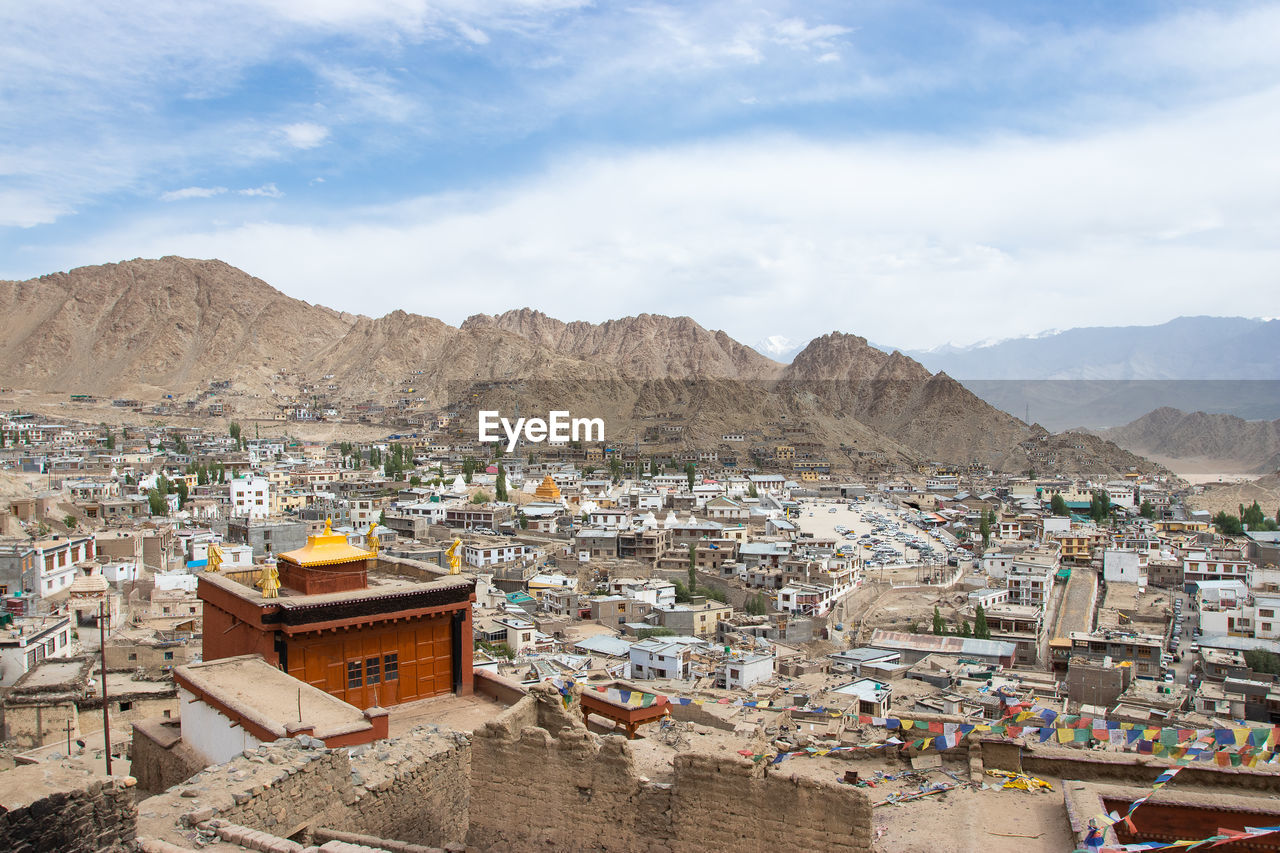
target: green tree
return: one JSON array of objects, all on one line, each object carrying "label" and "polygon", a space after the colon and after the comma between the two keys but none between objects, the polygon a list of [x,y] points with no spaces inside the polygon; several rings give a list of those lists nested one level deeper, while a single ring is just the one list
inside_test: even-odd
[{"label": "green tree", "polygon": [[913,622],[908,629],[910,633],[915,634],[921,634],[921,625],[917,622]]},{"label": "green tree", "polygon": [[1228,514],[1224,511],[1220,511],[1213,517],[1212,522],[1221,534],[1226,535],[1240,535],[1244,532],[1241,521],[1238,516]]},{"label": "green tree", "polygon": [[937,605],[934,606],[933,616],[932,633],[938,636],[942,636],[946,635],[946,627],[943,618]]},{"label": "green tree", "polygon": [[696,544],[690,544],[688,551],[688,568],[691,586],[696,583]]},{"label": "green tree", "polygon": [[189,499],[189,491],[185,479],[179,479],[176,483],[176,491],[179,501],[179,507],[180,509],[185,506]]},{"label": "green tree", "polygon": [[410,486],[416,488],[422,485],[422,478],[415,474],[410,477],[409,480]]},{"label": "green tree", "polygon": [[687,477],[689,488],[692,492],[695,484],[696,466],[692,461],[685,464],[685,472]]},{"label": "green tree", "polygon": [[108,450],[113,450],[115,447],[115,440],[114,435],[110,428],[103,422],[102,426],[105,431],[105,438],[103,442],[103,447]]},{"label": "green tree", "polygon": [[229,423],[229,434],[238,445],[241,438],[241,427],[237,422],[233,421]]},{"label": "green tree", "polygon": [[1051,497],[1050,506],[1050,510],[1053,515],[1058,516],[1068,516],[1070,512],[1066,502],[1061,494],[1056,493]]},{"label": "green tree", "polygon": [[150,514],[154,516],[160,516],[167,515],[168,509],[168,504],[164,495],[157,489],[154,488],[148,491],[147,496],[149,506]]},{"label": "green tree", "polygon": [[1264,514],[1258,502],[1255,500],[1251,506],[1244,510],[1241,520],[1244,525],[1247,525],[1250,530],[1257,530],[1264,527],[1266,519]]},{"label": "green tree", "polygon": [[482,490],[480,490],[471,498],[471,503],[476,504],[482,504],[487,503],[490,499],[488,495]]},{"label": "green tree", "polygon": [[973,636],[978,639],[991,639],[991,632],[988,626],[985,610],[979,602],[975,610],[975,618],[973,632]]},{"label": "green tree", "polygon": [[967,638],[974,636],[970,624],[967,619],[963,619],[957,635]]},{"label": "green tree", "polygon": [[690,601],[691,597],[688,587],[680,580],[674,580],[673,584],[675,588],[675,598],[677,602],[686,602]]},{"label": "green tree", "polygon": [[468,484],[472,483],[473,474],[475,473],[476,465],[475,460],[469,456],[464,458],[463,463],[463,474],[464,482]]},{"label": "green tree", "polygon": [[979,526],[979,533],[982,539],[982,546],[984,550],[989,546],[991,535],[991,526],[987,516],[983,514]]},{"label": "green tree", "polygon": [[517,513],[517,519],[520,529],[524,530],[528,530],[528,519],[526,515],[522,510]]},{"label": "green tree", "polygon": [[64,517],[64,525],[69,531],[73,530],[77,527],[78,521],[74,515],[69,514]]},{"label": "green tree", "polygon": [[636,635],[639,640],[643,640],[653,637],[676,636],[675,630],[664,627],[653,627],[651,628],[643,628],[637,630]]},{"label": "green tree", "polygon": [[758,498],[759,496],[758,490],[756,484],[752,481],[749,486],[748,495],[751,498]]},{"label": "green tree", "polygon": [[499,462],[495,485],[495,497],[498,502],[507,502],[509,499],[506,483],[506,477],[503,465]]},{"label": "green tree", "polygon": [[1111,511],[1111,502],[1108,494],[1104,491],[1097,491],[1091,496],[1090,507],[1090,517],[1097,523],[1101,523],[1110,517]]},{"label": "green tree", "polygon": [[377,523],[380,526],[386,526],[386,515],[385,510],[380,510],[380,511]]},{"label": "green tree", "polygon": [[1272,675],[1280,674],[1280,656],[1264,649],[1252,649],[1244,652],[1245,663],[1256,673]]},{"label": "green tree", "polygon": [[1141,503],[1139,509],[1139,515],[1144,518],[1150,520],[1154,519],[1155,515],[1155,509],[1152,503],[1148,500],[1144,499]]}]

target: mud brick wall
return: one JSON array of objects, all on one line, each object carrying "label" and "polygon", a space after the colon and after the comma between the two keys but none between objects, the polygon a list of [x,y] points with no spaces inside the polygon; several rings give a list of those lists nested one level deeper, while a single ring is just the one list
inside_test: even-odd
[{"label": "mud brick wall", "polygon": [[436,846],[465,839],[468,816],[470,745],[464,736],[421,729],[401,738],[382,740],[353,758],[346,749],[330,749],[314,738],[283,739],[247,752],[224,764],[210,767],[162,794],[143,800],[139,805],[139,835],[181,844],[192,827],[213,818],[284,837],[322,827]]},{"label": "mud brick wall", "polygon": [[569,851],[734,851],[821,850],[867,853],[871,850],[871,805],[863,791],[829,783],[768,774],[768,768],[740,758],[686,754],[676,757],[673,782],[653,782],[638,774],[629,743],[620,736],[599,737],[583,729],[576,700],[566,709],[554,688],[539,685],[525,699],[477,731],[472,741],[470,827],[467,843],[496,851],[539,848]]},{"label": "mud brick wall", "polygon": [[139,790],[148,793],[157,793],[186,780],[205,767],[208,760],[182,741],[178,721],[158,718],[134,722],[130,754],[130,772],[137,781]]},{"label": "mud brick wall", "polygon": [[469,812],[471,747],[467,737],[450,733],[431,740],[400,739],[395,742],[380,742],[362,755],[351,760],[351,775],[359,798],[340,822],[320,824],[346,831],[436,847],[466,840]]},{"label": "mud brick wall", "polygon": [[871,851],[872,806],[862,791],[823,781],[763,772],[763,767],[743,759],[685,753],[676,757],[672,804],[673,850],[691,853],[698,850],[773,851],[780,850]]},{"label": "mud brick wall", "polygon": [[32,765],[5,771],[6,783],[29,789],[28,802],[19,805],[8,797],[4,797],[8,812],[0,808],[0,844],[7,853],[42,853],[47,850],[65,853],[88,853],[92,851],[125,851],[135,839],[136,813],[131,793],[122,780],[73,780],[71,784],[80,783],[82,788],[59,783],[50,791],[47,765]]}]

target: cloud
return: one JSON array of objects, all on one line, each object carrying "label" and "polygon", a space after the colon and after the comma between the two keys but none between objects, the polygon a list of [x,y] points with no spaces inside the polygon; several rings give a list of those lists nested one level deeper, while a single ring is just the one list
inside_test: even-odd
[{"label": "cloud", "polygon": [[284,196],[284,193],[278,189],[275,183],[267,183],[255,188],[248,188],[239,190],[238,194],[244,196],[257,197],[280,198]]},{"label": "cloud", "polygon": [[306,150],[315,148],[323,144],[331,133],[327,127],[310,122],[299,122],[283,126],[280,130],[287,143],[297,149]]},{"label": "cloud", "polygon": [[462,36],[468,41],[476,45],[485,45],[490,42],[490,38],[484,31],[460,21],[455,23],[455,25]]},{"label": "cloud", "polygon": [[184,200],[208,198],[226,193],[228,188],[222,187],[206,187],[193,186],[162,193],[159,197],[160,201],[169,202]]},{"label": "cloud", "polygon": [[1271,238],[1280,231],[1280,172],[1269,166],[1280,131],[1280,87],[1187,113],[1064,139],[999,134],[961,143],[900,138],[869,142],[817,142],[792,136],[755,136],[635,152],[576,152],[535,177],[496,189],[434,194],[387,206],[345,211],[330,224],[251,221],[225,227],[151,228],[116,235],[88,247],[91,257],[178,254],[226,259],[295,296],[365,313],[405,308],[457,323],[472,313],[532,305],[564,319],[601,319],[646,311],[688,315],[748,342],[776,335],[800,341],[837,326],[895,346],[913,347],[1033,333],[1047,327],[1162,321],[1184,313],[1202,313],[1210,292],[1248,293],[1252,305],[1280,302],[1280,249]]}]

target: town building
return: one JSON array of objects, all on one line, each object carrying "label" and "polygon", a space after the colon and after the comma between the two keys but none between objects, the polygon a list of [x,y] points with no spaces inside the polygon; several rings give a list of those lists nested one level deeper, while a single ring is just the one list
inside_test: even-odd
[{"label": "town building", "polygon": [[[328,530],[308,537],[305,547],[278,555],[279,597],[267,597],[248,581],[208,572],[200,575],[198,593],[204,604],[203,657],[209,661],[245,654],[258,654],[285,672],[360,708],[387,706],[451,692],[470,693],[474,581],[464,576],[443,576],[422,583],[392,576],[404,561],[382,557],[350,545],[345,536]],[[420,572],[427,569],[423,564],[409,563]]]}]

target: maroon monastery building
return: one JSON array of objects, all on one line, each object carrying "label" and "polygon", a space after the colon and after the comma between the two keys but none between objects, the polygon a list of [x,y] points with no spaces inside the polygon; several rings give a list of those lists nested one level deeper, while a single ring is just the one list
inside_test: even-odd
[{"label": "maroon monastery building", "polygon": [[368,573],[381,563],[389,575],[399,566],[349,543],[344,535],[331,532],[328,522],[323,533],[309,536],[305,547],[278,555],[279,597],[267,598],[255,587],[217,572],[205,572],[199,578],[198,595],[204,605],[203,656],[205,662],[245,654],[260,654],[268,663],[359,708],[384,707],[448,693],[471,694],[473,681],[471,605],[475,598],[473,581],[458,575],[443,575],[434,580],[416,581]]}]

